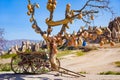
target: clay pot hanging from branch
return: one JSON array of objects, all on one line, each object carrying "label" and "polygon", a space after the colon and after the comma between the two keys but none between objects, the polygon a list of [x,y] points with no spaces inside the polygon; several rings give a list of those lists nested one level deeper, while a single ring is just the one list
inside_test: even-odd
[{"label": "clay pot hanging from branch", "polygon": [[100,46],[103,46],[104,45],[104,41],[100,41]]},{"label": "clay pot hanging from branch", "polygon": [[90,17],[90,20],[94,20],[94,18],[93,13]]},{"label": "clay pot hanging from branch", "polygon": [[35,8],[40,8],[39,4],[34,5],[37,7]]},{"label": "clay pot hanging from branch", "polygon": [[66,11],[69,12],[70,12],[70,10],[71,4],[67,4],[66,7]]},{"label": "clay pot hanging from branch", "polygon": [[78,16],[78,19],[82,19],[83,16],[81,12]]},{"label": "clay pot hanging from branch", "polygon": [[53,0],[48,0],[47,7],[46,5],[48,11],[49,10],[50,12],[54,11],[55,7],[56,9],[56,4],[57,4],[56,0],[52,1]]},{"label": "clay pot hanging from branch", "polygon": [[99,28],[97,28],[96,31],[97,34],[99,35],[103,34],[103,31]]}]

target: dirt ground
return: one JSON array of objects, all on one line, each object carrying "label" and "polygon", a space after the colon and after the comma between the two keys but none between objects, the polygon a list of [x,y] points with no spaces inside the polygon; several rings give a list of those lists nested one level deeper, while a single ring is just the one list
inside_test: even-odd
[{"label": "dirt ground", "polygon": [[119,61],[120,61],[120,48],[102,48],[97,50],[91,51],[85,55],[80,57],[78,57],[74,55],[64,56],[64,60],[63,58],[61,61],[62,66],[73,71],[80,72],[85,72],[91,74],[96,74],[101,72],[112,71],[116,71],[120,72],[120,68],[116,67],[114,63],[114,62]]},{"label": "dirt ground", "polygon": [[[38,75],[17,74],[13,74],[13,72],[5,73],[7,72],[1,72],[0,75],[0,80],[69,80],[67,79],[72,80],[120,80],[120,75],[97,75],[101,72],[111,71],[120,72],[120,68],[115,66],[114,62],[119,61],[120,61],[120,48],[119,46],[120,44],[116,44],[118,45],[114,47],[110,47],[107,45],[103,47],[99,47],[99,48],[100,49],[91,51],[84,55],[79,57],[74,54],[72,54],[62,57],[61,61],[60,59],[61,65],[61,66],[67,69],[77,72],[84,72],[88,73],[84,75],[87,77],[78,77],[78,78],[71,76],[66,75],[60,76],[53,76],[58,72],[51,72],[46,74]],[[0,61],[0,63],[3,62],[10,61],[8,60],[4,60]],[[95,45],[93,46],[97,46],[99,45]],[[74,50],[73,52],[75,52]]]}]

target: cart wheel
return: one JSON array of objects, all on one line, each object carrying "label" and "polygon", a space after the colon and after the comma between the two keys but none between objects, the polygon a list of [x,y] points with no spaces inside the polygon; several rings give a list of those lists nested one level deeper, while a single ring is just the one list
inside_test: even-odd
[{"label": "cart wheel", "polygon": [[39,58],[35,58],[33,61],[34,71],[36,73],[44,73],[45,66],[44,65],[45,63],[43,59]]},{"label": "cart wheel", "polygon": [[15,56],[11,59],[11,68],[14,73],[23,73],[24,71],[22,63],[22,59],[17,55]]},{"label": "cart wheel", "polygon": [[26,62],[27,63],[23,64],[23,68],[25,73],[35,73],[36,67],[35,66],[35,62],[34,64],[33,60],[31,60],[26,57],[25,61],[26,59]]}]

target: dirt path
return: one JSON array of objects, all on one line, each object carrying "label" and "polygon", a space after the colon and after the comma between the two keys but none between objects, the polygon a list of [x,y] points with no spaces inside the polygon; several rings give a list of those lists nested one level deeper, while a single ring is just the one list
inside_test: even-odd
[{"label": "dirt path", "polygon": [[113,62],[118,61],[120,61],[120,48],[109,48],[105,49],[101,49],[89,52],[89,53],[83,56],[79,57],[74,57],[74,55],[69,56],[71,55],[67,56],[69,57],[65,56],[65,59],[61,60],[61,62],[62,66],[68,69],[79,72],[86,72],[92,74],[94,74],[106,71],[119,71],[120,73],[120,68],[115,67],[115,64],[114,66]]},{"label": "dirt path", "polygon": [[[60,76],[53,76],[58,72],[52,72],[45,74],[39,75],[35,75],[19,74],[15,74],[12,72],[8,72],[10,73],[4,72],[0,73],[0,80],[120,80],[120,75],[97,75],[97,73],[108,71],[119,71],[120,73],[120,68],[114,66],[113,62],[118,61],[120,61],[120,48],[100,48],[102,49],[95,50],[90,52],[83,56],[81,56],[79,57],[72,54],[73,55],[69,55],[62,57],[64,58],[60,60],[61,64],[61,66],[70,70],[77,72],[85,72],[90,74],[86,74],[85,73],[86,77],[78,77],[78,78],[71,76],[66,75]],[[5,62],[9,61],[10,60],[6,60]],[[2,60],[1,62],[3,62]]]}]

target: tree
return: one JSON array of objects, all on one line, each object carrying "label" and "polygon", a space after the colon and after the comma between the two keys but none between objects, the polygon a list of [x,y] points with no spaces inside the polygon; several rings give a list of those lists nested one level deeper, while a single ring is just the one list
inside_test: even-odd
[{"label": "tree", "polygon": [[[48,26],[46,31],[42,31],[42,30],[38,25],[34,15],[35,13],[35,9],[36,7],[39,8],[39,5],[35,3],[36,4],[33,4],[28,0],[28,4],[29,3],[27,7],[28,7],[28,12],[26,13],[30,16],[31,14],[30,22],[32,22],[32,27],[35,31],[36,33],[41,34],[41,35],[48,44],[48,47],[50,47],[50,56],[51,62],[54,66],[54,60],[52,63],[52,60],[55,55],[54,53],[57,53],[57,50],[56,43],[58,46],[59,42],[62,43],[61,40],[64,39],[69,39],[65,36],[62,36],[63,34],[65,35],[66,33],[66,29],[69,28],[69,24],[73,24],[71,23],[76,19],[82,20],[84,23],[89,24],[93,19],[94,21],[94,15],[98,13],[102,10],[107,10],[111,12],[112,13],[113,13],[109,6],[109,0],[86,0],[86,2],[81,9],[75,10],[76,9],[71,9],[71,4],[67,4],[66,7],[65,14],[65,18],[57,21],[54,21],[53,18],[54,15],[53,15],[55,8],[56,10],[57,1],[55,0],[48,0],[48,2],[46,6],[47,9],[50,13],[49,18],[46,19],[46,23]],[[59,26],[60,24],[61,26],[60,32],[55,36],[50,37],[50,35],[53,29],[53,27]],[[74,38],[73,39],[72,41],[76,40],[75,39],[74,36],[70,36]],[[52,55],[54,56],[51,56]]]}]

